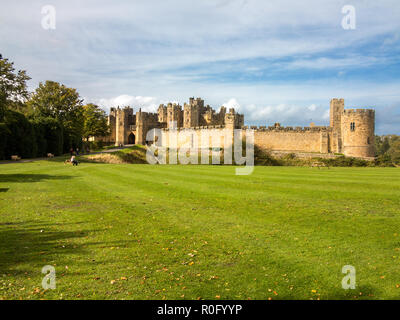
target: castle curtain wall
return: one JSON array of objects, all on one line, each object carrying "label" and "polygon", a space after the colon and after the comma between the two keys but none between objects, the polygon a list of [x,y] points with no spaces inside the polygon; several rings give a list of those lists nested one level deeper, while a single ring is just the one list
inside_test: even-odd
[{"label": "castle curtain wall", "polygon": [[305,131],[301,132],[295,131],[282,131],[284,130],[275,131],[271,130],[261,131],[255,130],[254,141],[256,146],[263,150],[293,151],[319,152],[328,152],[328,132],[312,131]]}]

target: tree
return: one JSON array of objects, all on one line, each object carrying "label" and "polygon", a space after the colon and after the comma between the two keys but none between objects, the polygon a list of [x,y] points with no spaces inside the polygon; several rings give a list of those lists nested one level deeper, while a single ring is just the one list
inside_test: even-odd
[{"label": "tree", "polygon": [[105,136],[109,134],[109,128],[107,124],[107,117],[105,111],[96,105],[91,103],[83,106],[83,117],[84,121],[83,130],[83,136],[87,139],[92,136]]},{"label": "tree", "polygon": [[44,84],[40,83],[38,88],[37,88],[28,102],[28,106],[33,117],[53,118],[58,120],[62,125],[64,129],[64,151],[68,150],[71,147],[80,145],[82,136],[83,126],[83,112],[82,103],[83,101],[80,97],[76,89],[70,88],[57,82],[47,81]]},{"label": "tree", "polygon": [[389,137],[385,136],[375,136],[376,154],[379,155],[384,155],[389,149],[390,148]]},{"label": "tree", "polygon": [[12,108],[16,110],[22,110],[25,102],[29,97],[29,93],[27,90],[26,82],[31,79],[27,74],[25,70],[20,70],[17,72],[15,72],[14,63],[5,58],[4,59],[0,53],[0,122],[4,117],[4,115],[6,108]]},{"label": "tree", "polygon": [[398,137],[394,136],[396,137],[392,138],[391,144],[388,153],[391,157],[394,162],[396,163],[400,163],[400,139],[398,139]]}]

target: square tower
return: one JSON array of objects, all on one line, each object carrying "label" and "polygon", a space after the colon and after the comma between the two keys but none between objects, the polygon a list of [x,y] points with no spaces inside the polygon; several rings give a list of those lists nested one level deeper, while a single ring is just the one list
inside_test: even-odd
[{"label": "square tower", "polygon": [[344,110],[344,99],[337,99],[335,98],[330,101],[330,127],[331,127],[340,131],[341,125],[341,115]]}]

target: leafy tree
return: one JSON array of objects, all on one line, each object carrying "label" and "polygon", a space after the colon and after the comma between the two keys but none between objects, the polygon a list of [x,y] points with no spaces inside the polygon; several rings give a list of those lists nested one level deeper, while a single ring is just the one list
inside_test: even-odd
[{"label": "leafy tree", "polygon": [[83,101],[80,97],[76,89],[66,87],[66,86],[54,81],[47,81],[44,83],[40,83],[38,88],[37,88],[28,102],[28,106],[33,117],[53,118],[59,121],[62,125],[64,129],[64,151],[68,150],[71,147],[80,145],[83,131],[83,112],[82,103]]},{"label": "leafy tree", "polygon": [[389,137],[385,136],[375,136],[375,139],[376,153],[379,157],[379,155],[384,155],[389,149],[390,148]]},{"label": "leafy tree", "polygon": [[400,164],[400,136],[396,135],[388,135],[384,136],[377,136],[375,141],[376,145],[376,149],[378,157],[377,159],[378,165],[389,165],[393,166],[393,163]]},{"label": "leafy tree", "polygon": [[395,139],[394,137],[392,144],[391,142],[390,148],[388,152],[392,159],[395,163],[400,163],[400,138],[399,140],[397,136]]},{"label": "leafy tree", "polygon": [[26,81],[32,79],[27,75],[25,70],[20,70],[17,72],[15,72],[14,63],[5,58],[4,59],[0,53],[0,122],[4,117],[6,108],[8,107],[17,110],[23,110],[24,102],[28,99],[29,95],[27,90]]},{"label": "leafy tree", "polygon": [[107,124],[107,117],[105,111],[96,105],[91,103],[83,106],[83,117],[84,121],[83,130],[83,137],[87,139],[92,136],[105,136],[109,134],[109,128]]}]

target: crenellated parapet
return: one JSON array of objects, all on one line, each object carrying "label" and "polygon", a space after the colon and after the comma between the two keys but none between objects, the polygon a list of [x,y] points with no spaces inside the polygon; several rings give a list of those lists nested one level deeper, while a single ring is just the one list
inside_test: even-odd
[{"label": "crenellated parapet", "polygon": [[171,131],[181,132],[188,131],[197,131],[213,129],[225,129],[225,126],[223,125],[211,125],[209,126],[199,126],[187,128],[183,127],[173,128],[161,128],[163,132],[164,131],[166,132]]},{"label": "crenellated parapet", "polygon": [[286,126],[287,127],[279,126],[248,126],[243,126],[240,128],[244,130],[249,129],[251,129],[258,132],[309,132],[332,132],[333,129],[330,127],[322,126],[304,127],[296,126],[298,127]]},{"label": "crenellated parapet", "polygon": [[352,117],[358,116],[363,118],[367,117],[368,118],[374,118],[375,116],[375,110],[371,109],[364,109],[361,108],[357,109],[345,109],[342,114],[343,116]]}]

